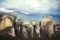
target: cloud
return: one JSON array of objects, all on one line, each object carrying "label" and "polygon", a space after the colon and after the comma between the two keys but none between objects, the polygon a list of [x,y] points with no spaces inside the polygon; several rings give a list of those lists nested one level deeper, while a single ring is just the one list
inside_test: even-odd
[{"label": "cloud", "polygon": [[7,10],[6,8],[2,7],[1,6],[0,11],[5,12],[14,12],[14,10]]},{"label": "cloud", "polygon": [[8,8],[16,8],[20,10],[23,10],[23,12],[26,12],[24,13],[29,14],[31,12],[36,12],[43,13],[47,13],[51,11],[49,10],[56,10],[58,7],[59,1],[57,0],[5,0],[3,4],[1,4]]}]

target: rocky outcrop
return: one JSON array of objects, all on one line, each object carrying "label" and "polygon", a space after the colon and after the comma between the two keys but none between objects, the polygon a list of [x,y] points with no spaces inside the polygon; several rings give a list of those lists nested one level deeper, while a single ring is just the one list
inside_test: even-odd
[{"label": "rocky outcrop", "polygon": [[14,35],[14,33],[13,22],[15,21],[16,17],[16,15],[12,14],[4,13],[6,14],[0,14],[0,35],[9,34],[10,35]]}]

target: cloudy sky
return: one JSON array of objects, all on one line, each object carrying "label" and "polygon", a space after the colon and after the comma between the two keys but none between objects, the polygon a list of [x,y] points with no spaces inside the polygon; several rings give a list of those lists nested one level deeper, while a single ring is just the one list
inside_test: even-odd
[{"label": "cloudy sky", "polygon": [[59,4],[60,0],[0,0],[0,5],[8,8],[16,8],[21,10],[25,10],[24,11],[29,13],[30,12],[37,12],[46,13],[47,11],[47,13],[52,10],[53,11],[58,9],[60,5]]},{"label": "cloudy sky", "polygon": [[[14,12],[14,10],[7,10],[5,8],[14,8],[14,9],[22,10],[25,14],[32,14],[33,16],[34,14],[53,14],[55,16],[57,15],[58,17],[60,17],[60,0],[0,0],[0,10],[7,11],[7,12]],[[28,15],[31,16],[31,15]],[[37,16],[37,15],[34,15]],[[59,15],[59,16],[58,15]]]}]

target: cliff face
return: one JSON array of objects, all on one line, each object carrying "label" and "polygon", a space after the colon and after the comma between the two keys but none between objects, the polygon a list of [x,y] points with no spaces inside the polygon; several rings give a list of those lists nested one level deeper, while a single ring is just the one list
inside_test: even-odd
[{"label": "cliff face", "polygon": [[7,33],[13,35],[10,33],[14,33],[13,22],[15,21],[16,17],[15,15],[11,14],[0,14],[1,15],[0,18],[0,31],[1,33],[0,34],[4,34]]},{"label": "cliff face", "polygon": [[53,21],[51,16],[43,16],[41,22],[41,26],[43,29],[44,30],[49,33],[49,37],[50,36],[54,33],[53,28]]}]

